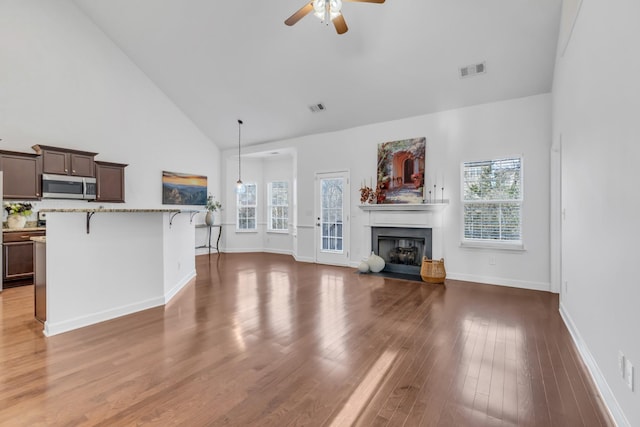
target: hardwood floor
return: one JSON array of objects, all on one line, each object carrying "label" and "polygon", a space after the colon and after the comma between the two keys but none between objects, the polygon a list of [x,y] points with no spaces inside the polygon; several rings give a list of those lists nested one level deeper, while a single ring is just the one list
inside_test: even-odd
[{"label": "hardwood floor", "polygon": [[0,426],[113,426],[124,425],[255,426],[340,425],[381,426],[612,426],[558,313],[558,296],[547,293],[451,281],[442,286],[356,274],[354,269],[299,263],[287,256],[264,254],[227,254],[197,257],[197,284],[185,288],[169,305],[44,339],[41,325],[33,319],[33,287],[11,288],[0,294]]}]

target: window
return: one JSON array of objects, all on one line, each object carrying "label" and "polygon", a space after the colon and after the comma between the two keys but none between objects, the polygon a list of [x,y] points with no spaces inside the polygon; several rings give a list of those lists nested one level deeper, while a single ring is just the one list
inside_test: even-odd
[{"label": "window", "polygon": [[484,161],[463,163],[462,184],[464,228],[463,243],[497,243],[505,246],[522,244],[521,230],[522,186],[522,159],[518,157]]},{"label": "window", "polygon": [[246,231],[255,231],[257,228],[256,212],[257,214],[257,189],[256,184],[245,184],[246,191],[242,193],[237,193],[237,222],[236,226],[237,230]]},{"label": "window", "polygon": [[270,182],[268,185],[268,230],[273,231],[288,231],[288,182],[279,181],[281,182]]}]

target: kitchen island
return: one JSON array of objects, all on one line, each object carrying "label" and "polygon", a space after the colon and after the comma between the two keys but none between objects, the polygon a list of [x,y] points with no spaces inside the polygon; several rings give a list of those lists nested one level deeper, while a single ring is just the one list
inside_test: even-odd
[{"label": "kitchen island", "polygon": [[44,334],[49,336],[150,308],[166,304],[181,289],[195,278],[195,235],[190,212],[176,209],[41,209],[47,213],[46,265],[46,320],[44,324]]}]

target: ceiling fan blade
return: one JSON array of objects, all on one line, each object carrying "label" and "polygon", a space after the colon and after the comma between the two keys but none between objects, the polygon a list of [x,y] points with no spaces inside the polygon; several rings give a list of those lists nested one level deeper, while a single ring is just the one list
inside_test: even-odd
[{"label": "ceiling fan blade", "polygon": [[342,14],[332,20],[334,21],[332,21],[338,34],[343,34],[347,32],[348,28],[346,23]]},{"label": "ceiling fan blade", "polygon": [[311,12],[313,9],[313,2],[309,2],[309,3],[302,7],[286,20],[284,21],[286,25],[291,26],[298,22],[301,19]]},{"label": "ceiling fan blade", "polygon": [[345,2],[359,2],[370,3],[374,3],[381,4],[385,2],[385,0],[342,0]]}]

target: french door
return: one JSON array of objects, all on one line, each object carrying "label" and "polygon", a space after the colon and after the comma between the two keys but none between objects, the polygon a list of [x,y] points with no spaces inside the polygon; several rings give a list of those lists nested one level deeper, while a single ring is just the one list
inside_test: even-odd
[{"label": "french door", "polygon": [[348,172],[332,172],[330,173],[316,173],[316,187],[315,191],[316,207],[316,234],[315,243],[316,263],[339,265],[349,265],[349,208],[350,204],[349,197],[350,192]]}]

